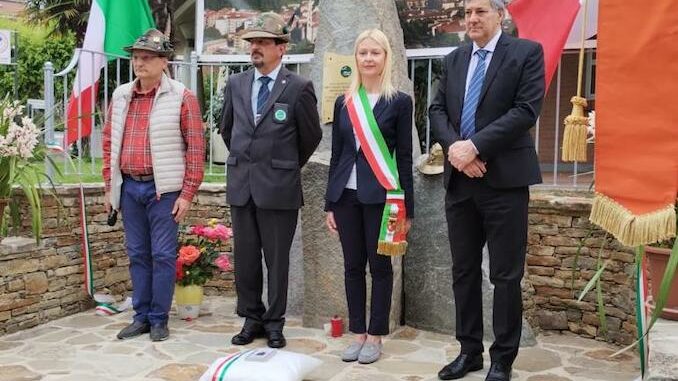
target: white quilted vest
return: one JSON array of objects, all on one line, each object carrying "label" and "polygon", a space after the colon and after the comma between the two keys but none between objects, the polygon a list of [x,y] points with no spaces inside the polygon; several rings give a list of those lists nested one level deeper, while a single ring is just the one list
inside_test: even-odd
[{"label": "white quilted vest", "polygon": [[[163,73],[160,86],[156,93],[149,119],[149,136],[152,159],[153,173],[157,195],[181,190],[185,171],[185,145],[180,128],[180,120],[181,106],[185,87],[181,82],[170,79]],[[120,170],[120,153],[125,122],[133,90],[138,80],[121,85],[114,92],[112,97],[111,136],[111,204],[114,209],[119,209],[121,188],[123,180]]]}]

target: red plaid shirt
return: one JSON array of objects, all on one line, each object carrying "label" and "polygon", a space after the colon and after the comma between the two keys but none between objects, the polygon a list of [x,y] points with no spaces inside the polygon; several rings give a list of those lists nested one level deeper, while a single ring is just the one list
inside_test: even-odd
[{"label": "red plaid shirt", "polygon": [[[120,155],[120,169],[122,173],[134,175],[147,175],[153,173],[152,160],[148,130],[149,124],[149,116],[158,86],[147,93],[142,93],[135,87],[126,118]],[[180,127],[186,149],[186,168],[180,197],[191,202],[203,179],[205,146],[200,109],[197,99],[187,88],[184,92],[181,108]],[[112,108],[109,104],[108,117],[103,132],[103,150],[104,162],[102,171],[107,193],[110,189],[111,120]]]}]

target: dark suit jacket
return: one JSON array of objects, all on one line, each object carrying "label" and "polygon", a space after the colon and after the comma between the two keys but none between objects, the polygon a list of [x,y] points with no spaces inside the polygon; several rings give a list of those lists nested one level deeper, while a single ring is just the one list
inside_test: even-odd
[{"label": "dark suit jacket", "polygon": [[[533,140],[528,131],[534,126],[539,115],[544,95],[544,72],[543,49],[539,43],[523,39],[518,39],[502,33],[497,44],[485,76],[476,114],[476,132],[471,138],[486,165],[487,172],[483,179],[492,188],[511,188],[525,186],[542,182]],[[473,48],[471,44],[466,44],[453,51],[444,59],[443,72],[437,92],[429,108],[430,125],[434,139],[440,143],[446,155],[450,145],[460,139],[460,122],[465,93],[466,78]],[[445,159],[444,178],[446,189],[467,181],[468,177],[455,169]]]},{"label": "dark suit jacket", "polygon": [[[377,204],[385,202],[386,191],[377,180],[362,150],[356,151],[356,143],[352,125],[342,95],[335,102],[332,132],[332,154],[330,163],[328,184],[326,194],[326,205],[325,210],[329,211],[332,207],[332,203],[338,201],[342,194],[349,178],[354,163],[356,164],[357,186],[357,196],[359,201],[364,204]],[[410,96],[399,91],[389,102],[382,98],[375,104],[373,112],[382,134],[390,152],[395,152],[400,184],[405,193],[405,201],[407,217],[411,219],[414,215],[412,164],[412,116],[413,108]]]},{"label": "dark suit jacket", "polygon": [[307,162],[321,140],[322,132],[320,128],[315,96],[312,82],[301,77],[282,67],[279,72],[268,100],[261,114],[259,121],[255,123],[251,105],[252,86],[254,75],[254,69],[230,76],[224,91],[224,102],[220,127],[221,134],[229,151],[227,162],[227,203],[236,206],[244,206],[251,198],[257,207],[267,209],[299,209],[303,203],[300,169]]}]

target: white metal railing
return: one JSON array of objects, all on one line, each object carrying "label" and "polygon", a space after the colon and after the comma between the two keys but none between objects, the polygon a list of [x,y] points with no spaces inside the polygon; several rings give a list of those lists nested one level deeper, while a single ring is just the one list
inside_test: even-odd
[{"label": "white metal railing", "polygon": [[[222,98],[221,90],[228,75],[248,69],[250,64],[241,59],[236,62],[225,62],[199,61],[194,51],[188,61],[169,61],[169,71],[173,78],[181,81],[196,94],[202,94],[204,101],[203,117],[206,127],[206,176],[224,176],[225,147],[216,130]],[[91,109],[98,110],[90,119],[91,135],[89,141],[89,158],[84,155],[83,139],[78,139],[75,144],[75,154],[76,173],[87,175],[98,175],[101,167],[97,165],[97,157],[101,156],[102,148],[101,129],[106,120],[109,98],[115,87],[134,78],[131,62],[128,57],[108,55],[100,81],[99,97],[96,102],[92,100]],[[51,62],[46,62],[44,67],[46,143],[59,143],[63,141],[62,133],[55,131],[55,126],[64,126],[67,113],[67,105],[72,89],[72,83],[78,61],[101,59],[103,53],[77,49],[73,58],[64,69],[55,74]],[[414,84],[415,93],[424,101],[415,105],[415,119],[422,143],[422,150],[428,152],[432,143],[427,111],[434,95],[443,55],[416,55],[408,58],[408,75]],[[538,153],[548,143],[553,143],[553,160],[541,158],[542,173],[545,177],[544,185],[560,187],[588,186],[588,181],[578,181],[580,166],[561,163],[559,159],[562,118],[566,113],[555,107],[555,125],[551,128],[538,120],[535,129],[535,142]],[[284,64],[296,73],[309,72],[310,61],[305,56],[300,60],[285,59]],[[556,105],[560,105],[561,72],[560,66],[555,77]],[[57,104],[54,92],[54,83],[62,81],[63,93],[55,95],[62,100]],[[66,174],[73,173],[72,169],[64,162],[63,170]],[[82,137],[82,120],[78,119],[78,136]],[[58,109],[63,112],[50,112]],[[74,147],[63,147],[70,150]]]}]

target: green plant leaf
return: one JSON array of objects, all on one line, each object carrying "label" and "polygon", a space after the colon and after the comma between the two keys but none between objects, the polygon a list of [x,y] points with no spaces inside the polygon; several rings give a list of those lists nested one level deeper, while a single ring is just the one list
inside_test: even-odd
[{"label": "green plant leaf", "polygon": [[589,281],[582,292],[580,294],[577,301],[581,301],[586,295],[596,284],[600,278],[605,269],[609,263],[609,261],[605,261],[598,269],[594,275]]},{"label": "green plant leaf", "polygon": [[[602,290],[602,282],[599,277],[597,282],[596,280],[596,292],[597,310],[597,314],[599,321],[600,334],[606,337],[607,333],[607,327],[606,314],[604,300]],[[608,262],[607,262],[602,266],[606,266]]]},{"label": "green plant leaf", "polygon": [[[646,338],[665,306],[667,300],[671,285],[675,276],[676,270],[678,266],[678,240],[675,240],[660,286],[658,298],[655,302],[655,307],[649,324],[645,332],[643,332],[642,336],[631,344],[610,355],[610,357],[614,357],[631,349],[637,345],[642,339]],[[644,248],[641,246],[636,257],[636,264],[640,264],[644,255]]]},{"label": "green plant leaf", "polygon": [[578,264],[581,251],[584,246],[586,240],[591,237],[594,227],[591,223],[585,237],[581,238],[574,256],[571,280],[571,289],[574,294],[574,285],[576,276],[579,272],[579,268]]}]

